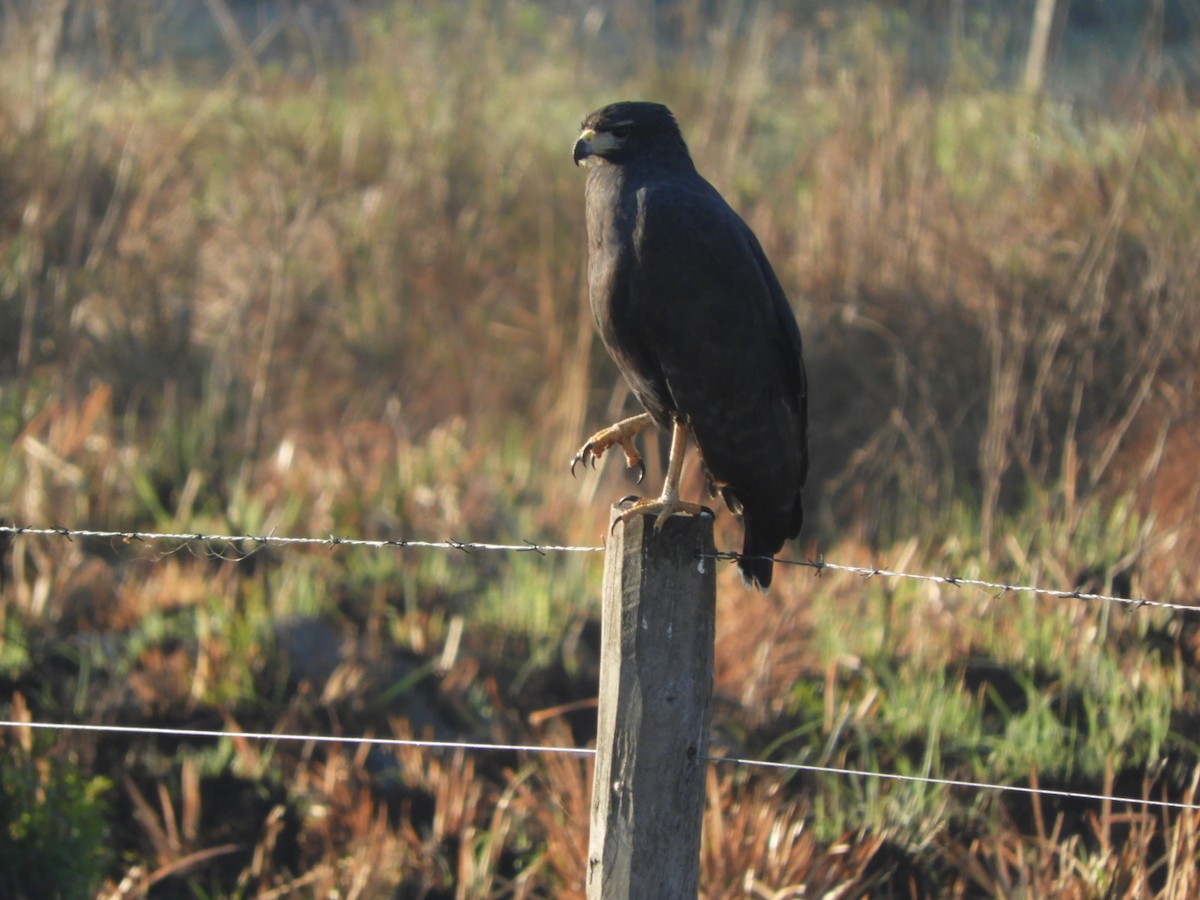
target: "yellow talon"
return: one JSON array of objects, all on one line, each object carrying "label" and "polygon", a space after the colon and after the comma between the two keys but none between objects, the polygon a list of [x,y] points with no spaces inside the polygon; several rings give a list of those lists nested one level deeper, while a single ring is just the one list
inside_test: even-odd
[{"label": "yellow talon", "polygon": [[577,464],[590,462],[593,468],[605,451],[616,445],[620,445],[625,455],[627,467],[638,469],[638,485],[644,479],[645,465],[633,440],[636,435],[653,424],[653,419],[647,412],[623,420],[592,435],[574,456],[569,468],[574,477]]}]

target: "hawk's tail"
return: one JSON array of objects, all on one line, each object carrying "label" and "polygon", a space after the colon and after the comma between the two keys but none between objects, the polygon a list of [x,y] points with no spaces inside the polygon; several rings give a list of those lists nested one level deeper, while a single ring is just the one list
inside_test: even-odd
[{"label": "hawk's tail", "polygon": [[748,588],[755,588],[764,592],[769,588],[773,573],[773,563],[771,559],[751,558],[746,557],[759,555],[749,548],[748,544],[743,547],[743,557],[738,559],[738,568],[744,584]]},{"label": "hawk's tail", "polygon": [[771,584],[773,572],[773,557],[781,550],[786,540],[796,537],[800,531],[802,520],[802,510],[798,495],[794,507],[789,511],[789,515],[781,521],[768,518],[764,522],[750,510],[743,509],[744,540],[741,557],[738,561],[739,572],[746,586],[765,592]]}]

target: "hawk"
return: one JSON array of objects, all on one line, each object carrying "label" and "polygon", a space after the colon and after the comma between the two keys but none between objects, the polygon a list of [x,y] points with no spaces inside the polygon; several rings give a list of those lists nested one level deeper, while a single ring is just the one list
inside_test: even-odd
[{"label": "hawk", "polygon": [[738,565],[745,583],[765,591],[773,578],[771,557],[800,532],[802,521],[801,491],[807,475],[807,385],[799,330],[793,311],[755,235],[719,192],[697,172],[674,116],[665,105],[649,102],[618,102],[587,116],[573,151],[575,164],[588,167],[585,190],[590,304],[605,347],[646,412],[599,431],[584,444],[571,463],[572,474],[579,462],[595,462],[607,449],[620,444],[630,467],[645,468],[632,438],[652,425],[672,431],[669,464],[661,497],[638,501],[619,518],[655,513],[657,530],[671,513],[707,514],[706,508],[679,498],[679,482],[689,435],[698,448],[709,486],[744,523],[744,544]]}]

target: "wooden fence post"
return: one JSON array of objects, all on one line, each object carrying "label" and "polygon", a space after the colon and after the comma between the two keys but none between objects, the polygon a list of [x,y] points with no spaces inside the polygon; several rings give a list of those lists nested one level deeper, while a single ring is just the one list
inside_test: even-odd
[{"label": "wooden fence post", "polygon": [[715,559],[700,557],[714,552],[712,520],[706,517],[672,516],[656,536],[653,517],[639,516],[624,525],[618,524],[608,543],[604,575],[597,750],[592,793],[587,879],[588,900],[667,900],[697,897],[711,704],[715,621]]}]

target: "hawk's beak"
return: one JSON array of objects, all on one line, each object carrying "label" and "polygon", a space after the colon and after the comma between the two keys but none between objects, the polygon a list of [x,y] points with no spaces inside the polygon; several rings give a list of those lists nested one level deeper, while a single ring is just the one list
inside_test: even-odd
[{"label": "hawk's beak", "polygon": [[585,129],[581,134],[574,146],[573,153],[573,157],[574,163],[578,166],[586,160],[593,152],[592,142],[596,136],[596,132],[592,129]]}]

